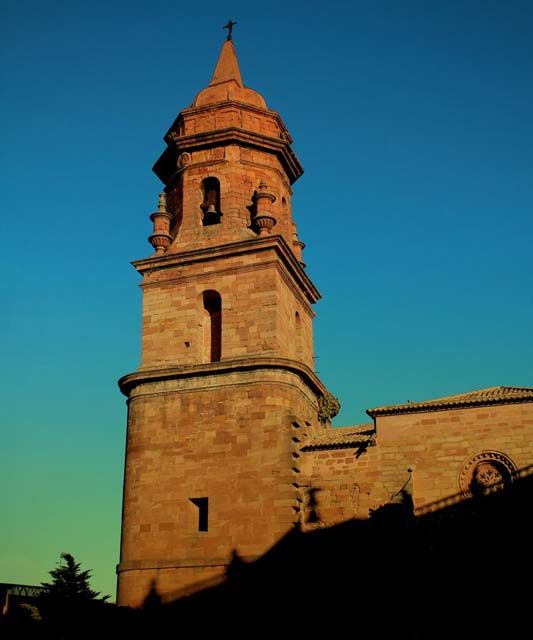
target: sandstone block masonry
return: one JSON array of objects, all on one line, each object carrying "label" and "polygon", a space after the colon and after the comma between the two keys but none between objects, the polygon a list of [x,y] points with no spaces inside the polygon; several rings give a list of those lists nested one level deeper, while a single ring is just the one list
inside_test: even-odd
[{"label": "sandstone block masonry", "polygon": [[293,460],[292,425],[296,414],[303,423],[311,423],[316,417],[316,399],[323,389],[312,373],[304,368],[289,370],[283,362],[264,358],[255,362],[231,361],[174,371],[159,371],[152,380],[145,374],[124,383],[133,387],[130,391],[121,566],[119,600],[134,605],[141,604],[153,579],[160,590],[170,596],[188,585],[224,573],[235,551],[246,560],[257,558],[298,521],[299,495]]},{"label": "sandstone block masonry", "polygon": [[269,109],[261,95],[243,86],[232,41],[225,42],[210,85],[180,114],[165,136],[167,148],[153,168],[164,184],[157,211],[150,216],[155,226],[149,239],[156,253],[133,264],[143,278],[142,350],[140,370],[121,379],[120,387],[128,397],[128,423],[120,563],[118,569],[118,603],[139,606],[153,581],[166,599],[223,575],[235,554],[247,560],[261,555],[302,519],[297,442],[319,427],[319,407],[326,390],[313,371],[312,306],[320,296],[304,269],[301,243],[292,218],[291,185],[303,171],[291,147],[291,138],[279,115]]}]

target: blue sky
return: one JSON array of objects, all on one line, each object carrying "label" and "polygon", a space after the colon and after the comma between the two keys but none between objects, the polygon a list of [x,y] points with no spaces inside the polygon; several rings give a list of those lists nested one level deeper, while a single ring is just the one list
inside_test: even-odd
[{"label": "blue sky", "polygon": [[0,532],[0,581],[39,583],[66,550],[94,572],[94,587],[114,595],[114,567],[118,558],[126,409],[115,380],[139,366],[140,294],[138,276],[128,262],[149,255],[150,214],[155,208],[160,184],[150,168],[163,149],[162,136],[178,112],[209,82],[224,36],[221,26],[230,18],[239,21],[233,33],[245,84],[259,91],[286,122],[306,173],[295,186],[293,203],[309,273],[324,296],[316,308],[315,341],[318,373],[343,406],[337,425],[366,421],[364,409],[382,404],[423,399],[494,385],[533,386],[533,297],[531,284],[533,268],[533,5],[529,2],[428,1],[226,3],[206,2],[193,6],[170,2],[17,2],[6,0],[0,29],[2,142],[0,159],[3,259],[1,332],[3,361],[0,478],[4,496]]}]

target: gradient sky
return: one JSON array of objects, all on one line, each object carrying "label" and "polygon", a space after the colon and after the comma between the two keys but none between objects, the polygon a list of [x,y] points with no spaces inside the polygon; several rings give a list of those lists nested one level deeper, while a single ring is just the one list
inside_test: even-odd
[{"label": "gradient sky", "polygon": [[221,28],[229,18],[239,21],[233,34],[245,83],[263,94],[271,108],[281,112],[306,173],[295,186],[293,202],[308,271],[324,297],[316,307],[315,340],[318,374],[343,404],[337,425],[366,422],[365,408],[389,403],[420,400],[495,385],[533,386],[533,267],[533,5],[530,1],[418,0],[363,2],[224,2],[181,3],[160,1],[4,1],[0,28],[1,66],[1,231],[4,267],[0,284],[2,357],[0,582],[40,583],[66,550],[94,572],[93,587],[114,595],[119,538],[126,407],[115,381],[138,366],[140,339],[140,279],[128,261],[151,254],[147,239],[160,185],[150,168],[165,146],[161,138],[179,111],[209,82],[224,36]]}]

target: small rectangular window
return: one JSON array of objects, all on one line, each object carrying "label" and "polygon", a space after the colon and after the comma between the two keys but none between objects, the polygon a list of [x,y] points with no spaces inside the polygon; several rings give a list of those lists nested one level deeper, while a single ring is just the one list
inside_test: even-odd
[{"label": "small rectangular window", "polygon": [[208,532],[208,497],[203,497],[201,498],[191,498],[190,500],[198,509],[198,531],[203,532]]}]

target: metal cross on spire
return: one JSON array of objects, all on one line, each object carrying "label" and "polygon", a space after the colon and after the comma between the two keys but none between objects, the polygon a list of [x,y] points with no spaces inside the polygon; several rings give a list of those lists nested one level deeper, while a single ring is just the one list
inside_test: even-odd
[{"label": "metal cross on spire", "polygon": [[237,22],[236,21],[228,20],[228,23],[222,28],[224,29],[228,29],[227,41],[228,40],[232,40],[232,32],[233,26],[237,24]]}]

